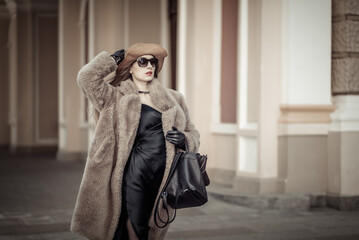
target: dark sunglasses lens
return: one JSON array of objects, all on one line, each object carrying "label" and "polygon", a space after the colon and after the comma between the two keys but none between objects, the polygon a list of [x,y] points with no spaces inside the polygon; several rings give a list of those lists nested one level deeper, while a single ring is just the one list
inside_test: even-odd
[{"label": "dark sunglasses lens", "polygon": [[139,58],[137,61],[139,66],[142,67],[146,67],[148,64],[148,59],[144,58]]},{"label": "dark sunglasses lens", "polygon": [[152,66],[155,67],[157,65],[158,61],[156,58],[153,58],[149,60]]},{"label": "dark sunglasses lens", "polygon": [[148,64],[149,61],[154,68],[157,65],[158,61],[156,58],[146,59],[148,58],[139,58],[137,61],[139,66],[142,67],[146,67]]}]

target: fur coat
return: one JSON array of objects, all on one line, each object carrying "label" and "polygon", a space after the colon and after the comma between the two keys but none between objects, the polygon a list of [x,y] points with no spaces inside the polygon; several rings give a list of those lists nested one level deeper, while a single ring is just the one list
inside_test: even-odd
[{"label": "fur coat", "polygon": [[[119,86],[115,87],[105,82],[104,78],[115,71],[117,67],[116,63],[107,52],[102,52],[80,70],[78,74],[78,84],[85,95],[100,113],[99,119],[96,126],[94,138],[90,146],[71,224],[71,231],[85,236],[90,239],[107,240],[112,240],[117,227],[121,209],[122,200],[121,195],[122,181],[125,165],[132,149],[140,119],[141,109],[141,101],[134,84],[130,79],[123,82]],[[150,83],[150,95],[153,103],[162,113],[162,122],[164,135],[175,126],[185,134],[190,152],[197,152],[199,145],[199,134],[190,120],[189,113],[183,96],[177,91],[165,88],[164,89],[155,77]],[[166,165],[160,189],[161,190],[168,176],[175,152],[174,145],[166,141]],[[155,227],[153,217],[154,209],[149,222],[149,240],[156,240],[163,239],[169,227],[162,229]]]}]

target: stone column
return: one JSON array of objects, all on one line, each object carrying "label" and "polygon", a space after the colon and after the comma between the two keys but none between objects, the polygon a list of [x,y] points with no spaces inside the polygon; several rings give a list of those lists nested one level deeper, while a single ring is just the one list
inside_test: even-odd
[{"label": "stone column", "polygon": [[275,0],[267,1],[262,1],[242,0],[240,5],[239,50],[239,61],[240,65],[238,74],[239,78],[238,88],[237,92],[238,96],[237,106],[239,106],[237,119],[238,123],[237,140],[237,160],[236,175],[233,184],[234,188],[244,193],[258,194],[278,192],[280,186],[277,176],[278,161],[277,152],[277,128],[278,108],[280,101],[280,96],[281,30],[281,1]]},{"label": "stone column", "polygon": [[359,150],[358,146],[359,140],[359,0],[334,0],[332,8],[332,89],[333,100],[336,107],[336,111],[331,116],[332,121],[328,138],[328,204],[333,207],[343,210],[359,209],[359,177],[358,173],[359,169]]},{"label": "stone column", "polygon": [[330,122],[330,114],[334,109],[331,100],[330,80],[331,68],[331,0],[308,1],[296,0],[289,1],[282,1],[283,12],[282,33],[282,75],[280,115],[278,121],[278,156],[279,160],[278,171],[279,178],[283,181],[283,193],[325,194],[327,190],[327,138]]},{"label": "stone column", "polygon": [[82,136],[80,126],[81,92],[77,84],[76,77],[81,66],[80,33],[79,19],[80,9],[80,0],[61,0],[59,3],[59,143],[57,157],[58,160],[69,161],[80,160],[82,155]]},{"label": "stone column", "polygon": [[9,54],[9,113],[10,137],[10,149],[13,153],[15,151],[18,143],[18,131],[17,133],[18,128],[17,97],[18,97],[17,90],[17,60],[18,62],[17,55],[17,6],[15,1],[11,0],[6,0],[6,5],[10,13],[10,17],[9,38],[8,42]]},{"label": "stone column", "polygon": [[169,18],[168,17],[168,5],[169,1],[165,0],[161,0],[160,3],[160,7],[161,7],[160,11],[161,15],[160,21],[161,27],[161,40],[160,45],[164,47],[167,51],[168,55],[166,59],[166,63],[165,67],[161,70],[161,76],[160,76],[162,84],[166,87],[170,87],[171,85],[171,72],[170,68],[171,64],[171,59],[170,38]]},{"label": "stone column", "polygon": [[0,36],[0,45],[2,49],[2,54],[0,57],[0,112],[2,113],[0,117],[0,151],[8,151],[10,140],[9,114],[9,83],[10,85],[9,76],[9,43],[9,32],[10,28],[11,16],[8,9],[5,5],[0,5],[0,32],[3,32]]}]

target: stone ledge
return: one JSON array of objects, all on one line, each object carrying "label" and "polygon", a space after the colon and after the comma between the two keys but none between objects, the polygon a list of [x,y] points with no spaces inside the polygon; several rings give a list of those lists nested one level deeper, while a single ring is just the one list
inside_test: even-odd
[{"label": "stone ledge", "polygon": [[328,195],[326,198],[327,206],[333,208],[337,209],[341,211],[352,211],[359,210],[359,196],[351,196],[349,197]]},{"label": "stone ledge", "polygon": [[218,185],[212,184],[207,188],[208,194],[215,198],[226,202],[257,209],[264,210],[285,210],[308,211],[310,208],[310,197],[305,195],[273,194],[254,195],[246,194],[242,194],[237,191],[233,189],[228,188]]},{"label": "stone ledge", "polygon": [[354,196],[348,197],[327,195],[323,194],[264,194],[260,195],[248,194],[244,194],[231,188],[218,184],[212,184],[206,188],[209,195],[219,200],[229,203],[261,210],[280,210],[303,211],[308,211],[313,208],[323,208],[328,207],[343,211],[354,211],[359,210],[359,196]]}]

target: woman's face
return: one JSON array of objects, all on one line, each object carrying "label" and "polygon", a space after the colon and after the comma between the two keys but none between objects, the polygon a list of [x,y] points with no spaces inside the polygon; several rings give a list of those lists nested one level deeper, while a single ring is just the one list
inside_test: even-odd
[{"label": "woman's face", "polygon": [[147,82],[151,81],[154,77],[155,72],[157,64],[157,59],[155,58],[151,55],[142,55],[133,63],[130,69],[130,72],[134,81],[143,81]]}]

